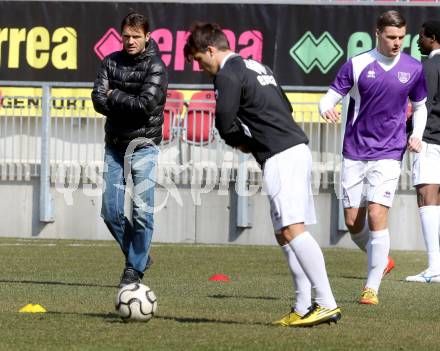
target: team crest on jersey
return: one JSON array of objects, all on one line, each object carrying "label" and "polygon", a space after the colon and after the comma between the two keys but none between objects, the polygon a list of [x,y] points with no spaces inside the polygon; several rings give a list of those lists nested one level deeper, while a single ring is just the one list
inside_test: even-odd
[{"label": "team crest on jersey", "polygon": [[408,82],[410,79],[410,73],[408,72],[398,72],[398,78],[400,82],[404,84]]}]

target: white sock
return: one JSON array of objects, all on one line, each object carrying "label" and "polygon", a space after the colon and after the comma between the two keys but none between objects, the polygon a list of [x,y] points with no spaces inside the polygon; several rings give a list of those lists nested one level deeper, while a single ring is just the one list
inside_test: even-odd
[{"label": "white sock", "polygon": [[311,284],[302,268],[297,259],[292,249],[289,244],[287,244],[281,247],[286,257],[288,264],[289,269],[292,276],[293,283],[295,292],[296,293],[294,310],[299,314],[303,315],[307,313],[309,308],[312,304],[311,297]]},{"label": "white sock", "polygon": [[438,206],[424,206],[419,208],[419,212],[422,230],[423,235],[428,256],[428,270],[433,273],[436,274],[440,273],[440,259],[439,236],[439,227],[440,223],[439,208]]},{"label": "white sock", "polygon": [[365,222],[364,226],[360,232],[358,233],[350,233],[352,241],[363,251],[366,252],[367,250],[367,245],[369,238],[369,229],[367,220],[365,220]]},{"label": "white sock", "polygon": [[305,231],[305,232],[294,238],[289,244],[293,251],[298,261],[315,291],[315,300],[318,305],[331,309],[333,309],[337,307],[329,282],[326,271],[325,262],[321,249],[309,232]]},{"label": "white sock", "polygon": [[378,292],[383,275],[383,273],[387,265],[388,261],[388,257],[390,246],[390,237],[388,228],[383,230],[370,232],[370,238],[367,245],[368,265],[368,276],[367,280],[366,287],[371,288]]}]

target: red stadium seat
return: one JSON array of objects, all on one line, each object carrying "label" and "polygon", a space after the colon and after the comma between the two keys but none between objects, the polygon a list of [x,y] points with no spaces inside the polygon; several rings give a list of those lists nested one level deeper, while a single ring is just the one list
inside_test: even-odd
[{"label": "red stadium seat", "polygon": [[215,108],[215,96],[213,91],[201,91],[193,94],[189,102],[185,124],[185,132],[183,137],[185,141],[195,144],[206,144],[213,141],[214,135],[213,130],[214,126]]},{"label": "red stadium seat", "polygon": [[167,94],[167,98],[164,110],[163,136],[163,142],[166,143],[172,141],[174,134],[173,132],[175,127],[177,126],[178,120],[182,113],[184,105],[184,97],[182,91],[172,90],[168,90]]}]

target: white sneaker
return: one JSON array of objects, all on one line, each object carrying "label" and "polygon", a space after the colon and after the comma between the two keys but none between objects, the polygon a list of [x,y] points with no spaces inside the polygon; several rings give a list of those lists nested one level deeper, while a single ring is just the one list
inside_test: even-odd
[{"label": "white sneaker", "polygon": [[432,283],[440,283],[440,274],[434,274],[429,271],[430,270],[426,270],[414,276],[408,276],[406,277],[406,281],[411,282]]}]

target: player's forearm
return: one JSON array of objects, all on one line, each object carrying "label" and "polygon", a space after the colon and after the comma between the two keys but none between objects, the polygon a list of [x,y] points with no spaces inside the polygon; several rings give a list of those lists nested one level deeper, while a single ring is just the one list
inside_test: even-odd
[{"label": "player's forearm", "polygon": [[319,111],[321,115],[322,115],[329,110],[335,107],[340,100],[341,100],[343,96],[331,89],[329,89],[326,94],[322,97],[319,103]]},{"label": "player's forearm", "polygon": [[244,135],[235,118],[231,118],[234,116],[228,113],[222,113],[218,111],[216,113],[215,125],[220,135],[225,141],[229,146],[235,147],[243,143],[242,139]]},{"label": "player's forearm", "polygon": [[416,137],[421,140],[422,139],[426,124],[427,120],[427,109],[425,104],[426,100],[426,99],[421,100],[423,101],[416,102],[412,102],[413,110],[413,118],[412,116],[413,124],[413,131],[411,135],[412,137]]}]

